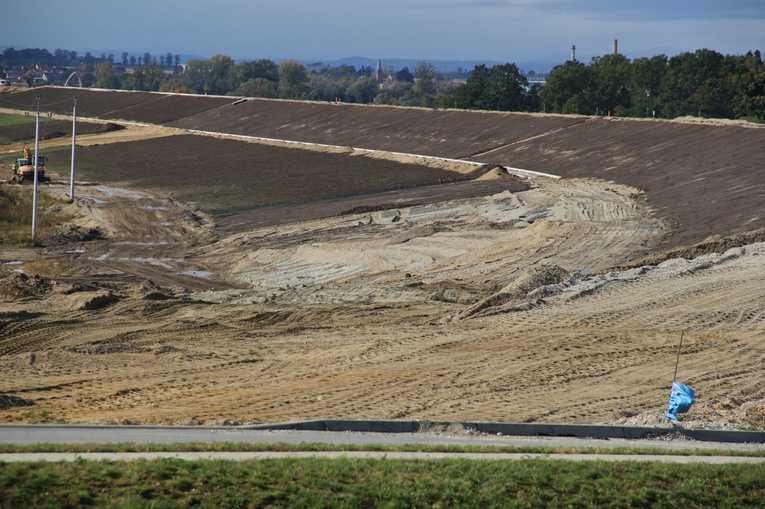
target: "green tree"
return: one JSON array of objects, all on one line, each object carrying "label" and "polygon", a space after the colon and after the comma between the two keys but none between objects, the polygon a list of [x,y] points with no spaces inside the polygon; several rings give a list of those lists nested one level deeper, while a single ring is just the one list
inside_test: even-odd
[{"label": "green tree", "polygon": [[538,112],[542,110],[542,102],[539,94],[542,88],[542,86],[538,84],[535,84],[530,87],[528,91],[525,95],[524,101],[523,110],[529,112]]},{"label": "green tree", "polygon": [[230,78],[235,64],[232,58],[228,56],[219,54],[214,56],[210,59],[210,64],[212,88],[211,93],[221,95],[227,94],[231,89]]},{"label": "green tree", "polygon": [[279,66],[279,83],[278,88],[280,97],[291,99],[297,99],[302,98],[304,94],[308,91],[309,80],[306,67],[302,64],[293,60],[288,60],[282,62]]},{"label": "green tree", "polygon": [[233,95],[249,97],[274,98],[278,97],[278,86],[276,82],[261,77],[249,80],[238,87],[233,93]]},{"label": "green tree", "polygon": [[95,84],[96,88],[113,89],[119,88],[119,80],[114,74],[114,69],[110,61],[107,61],[96,64],[94,74]]},{"label": "green tree", "polygon": [[123,75],[120,84],[120,88],[127,90],[154,91],[159,91],[163,89],[164,75],[163,68],[157,63],[147,66],[139,66],[135,68],[132,73],[127,73]]},{"label": "green tree", "polygon": [[408,106],[423,106],[428,107],[432,106],[437,92],[436,81],[438,74],[436,67],[430,63],[425,61],[421,61],[416,64],[413,74],[414,80],[414,84],[401,99],[402,104]]},{"label": "green tree", "polygon": [[209,60],[195,59],[189,61],[185,72],[181,80],[183,86],[198,93],[224,95],[230,91],[231,87],[229,81],[229,77],[234,67],[233,59],[224,55],[216,55]]},{"label": "green tree", "polygon": [[144,90],[144,85],[146,78],[142,67],[135,67],[132,73],[125,73],[121,78],[120,88],[124,90]]},{"label": "green tree", "polygon": [[353,84],[348,87],[347,92],[348,99],[352,102],[367,104],[372,103],[380,90],[380,86],[376,79],[370,77],[362,76],[357,79]]},{"label": "green tree", "polygon": [[736,118],[743,118],[761,122],[765,122],[765,67],[759,49],[753,53],[749,51],[742,59],[742,68],[740,72],[727,78],[735,91],[735,95],[733,99],[733,110]]},{"label": "green tree", "polygon": [[629,88],[631,101],[630,106],[630,116],[637,117],[652,117],[654,113],[659,114],[658,108],[661,83],[667,66],[667,58],[664,54],[648,58],[644,57],[634,59],[630,66]]},{"label": "green tree", "polygon": [[452,96],[455,106],[459,108],[488,110],[517,111],[524,109],[525,96],[528,83],[525,77],[521,75],[515,64],[506,63],[501,65],[496,65],[489,69],[483,64],[476,66],[466,82],[453,91]]},{"label": "green tree", "polygon": [[469,77],[464,84],[458,87],[453,91],[452,96],[454,100],[454,107],[458,108],[467,109],[487,110],[491,109],[492,102],[489,96],[490,82],[490,72],[488,67],[484,64],[476,65]]},{"label": "green tree", "polygon": [[380,90],[374,100],[375,105],[376,104],[401,106],[401,100],[413,85],[405,81],[394,81],[382,83],[380,86]]},{"label": "green tree", "polygon": [[358,76],[358,72],[353,65],[342,64],[338,67],[329,67],[321,69],[320,74],[332,80],[339,81],[344,79],[355,80]]},{"label": "green tree", "polygon": [[592,84],[592,93],[591,100],[595,107],[595,114],[612,114],[618,116],[628,116],[631,104],[630,91],[628,87],[630,74],[630,61],[622,55],[609,54],[601,57],[594,57],[588,67],[589,78]]},{"label": "green tree", "polygon": [[395,74],[395,80],[397,81],[409,83],[414,85],[414,75],[410,72],[409,68],[405,66],[400,71]]},{"label": "green tree", "polygon": [[340,79],[332,79],[328,74],[318,74],[312,73],[309,77],[309,90],[307,93],[307,97],[312,100],[325,101],[333,102],[339,98],[343,101],[347,101],[347,90],[352,82],[347,76]]},{"label": "green tree", "polygon": [[670,118],[701,113],[706,116],[718,116],[722,113],[720,109],[720,102],[724,101],[728,92],[722,89],[724,79],[723,68],[723,55],[705,48],[694,53],[686,52],[670,58],[661,85],[660,97],[661,107],[665,116]]},{"label": "green tree", "polygon": [[543,108],[545,112],[559,113],[594,114],[595,109],[590,98],[591,93],[589,74],[585,65],[577,61],[569,61],[554,68],[546,80],[546,84],[540,92],[540,98],[543,103]]},{"label": "green tree", "polygon": [[214,85],[212,69],[212,64],[210,60],[196,59],[192,59],[187,63],[187,67],[181,80],[183,85],[196,93],[205,94],[212,93]]},{"label": "green tree", "polygon": [[277,64],[270,60],[266,59],[262,59],[255,61],[247,61],[234,65],[233,74],[237,83],[241,84],[257,78],[262,78],[277,83],[278,81],[278,68]]}]

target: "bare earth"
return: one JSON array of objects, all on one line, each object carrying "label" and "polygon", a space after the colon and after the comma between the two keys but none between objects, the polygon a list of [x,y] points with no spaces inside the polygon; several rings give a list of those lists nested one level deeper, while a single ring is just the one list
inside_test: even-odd
[{"label": "bare earth", "polygon": [[[417,200],[405,194],[377,194],[378,202],[351,200],[338,208],[358,212],[327,216],[308,206],[279,221],[263,212],[211,217],[202,205],[189,205],[176,194],[100,182],[78,186],[76,203],[65,206],[77,225],[43,241],[44,249],[2,248],[0,265],[0,422],[29,422],[47,416],[72,422],[140,424],[249,423],[328,418],[463,421],[668,424],[664,417],[681,334],[684,339],[677,378],[697,389],[698,400],[684,420],[704,426],[765,426],[765,242],[755,239],[691,259],[658,257],[654,264],[629,266],[630,258],[657,253],[677,227],[676,217],[661,216],[638,187],[592,179],[520,179],[492,170],[481,181],[435,186],[444,196]],[[83,139],[82,146],[165,136],[169,130],[133,128]],[[27,279],[16,270],[41,260],[68,267],[71,275]],[[44,191],[64,196],[69,186],[55,179]],[[86,240],[80,233],[98,227],[99,238]],[[465,173],[473,170],[451,166],[448,171]]]}]

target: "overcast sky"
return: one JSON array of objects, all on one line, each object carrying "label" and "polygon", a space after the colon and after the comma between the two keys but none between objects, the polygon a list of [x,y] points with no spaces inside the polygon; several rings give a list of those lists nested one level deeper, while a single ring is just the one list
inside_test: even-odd
[{"label": "overcast sky", "polygon": [[758,48],[765,53],[765,0],[202,0],[132,0],[124,3],[111,0],[0,0],[0,47],[62,49],[95,53],[113,53],[119,62],[121,52],[194,55],[205,59],[219,53],[240,60],[269,59],[334,60],[352,56],[386,59],[439,60],[480,60],[510,62],[565,62],[575,44],[577,59],[587,63],[592,56],[611,53],[613,39],[618,39],[619,52],[631,59],[663,53],[669,55],[706,48],[725,54],[742,54]]}]

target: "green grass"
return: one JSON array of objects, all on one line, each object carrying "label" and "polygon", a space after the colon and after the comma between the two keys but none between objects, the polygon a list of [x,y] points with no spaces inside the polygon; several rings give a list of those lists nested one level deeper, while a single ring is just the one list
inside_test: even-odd
[{"label": "green grass", "polygon": [[30,116],[7,114],[0,113],[0,145],[5,145],[17,142],[12,135],[13,133],[17,132],[17,127],[35,123],[36,121],[34,116]]},{"label": "green grass", "polygon": [[6,114],[0,113],[0,127],[5,127],[33,123],[37,122],[35,116],[31,115],[29,116],[13,114]]},{"label": "green grass", "polygon": [[737,451],[704,449],[670,450],[654,448],[641,448],[621,447],[615,448],[524,446],[476,446],[407,444],[400,445],[299,443],[301,444],[253,442],[187,442],[183,443],[157,444],[114,443],[102,444],[64,444],[46,443],[21,445],[0,443],[0,453],[58,452],[77,453],[100,452],[293,452],[297,451],[308,452],[341,451],[415,452],[476,453],[569,454],[619,454],[644,455],[735,456],[765,457],[765,451]]},{"label": "green grass", "polygon": [[[0,245],[15,245],[31,243],[32,207],[33,197],[32,186],[0,185]],[[67,202],[53,199],[40,192],[38,199],[37,234],[41,235],[54,230],[56,225],[70,218],[58,214],[49,212],[50,207]]]},{"label": "green grass", "polygon": [[237,462],[221,460],[189,461],[174,459],[102,462],[80,460],[68,463],[37,462],[0,464],[0,507],[116,507],[120,508],[179,507],[387,507],[476,507],[761,507],[765,496],[765,467],[758,465],[724,465],[617,462],[574,462],[540,459],[497,461],[457,459],[438,460],[310,459],[252,460]]}]

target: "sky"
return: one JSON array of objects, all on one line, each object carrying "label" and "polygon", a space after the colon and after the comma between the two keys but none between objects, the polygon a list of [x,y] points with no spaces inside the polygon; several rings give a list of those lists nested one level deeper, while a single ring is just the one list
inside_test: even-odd
[{"label": "sky", "polygon": [[57,48],[92,54],[113,53],[119,62],[122,52],[157,55],[170,53],[207,59],[219,53],[240,60],[270,59],[274,60],[329,61],[355,56],[382,59],[492,61],[544,66],[567,61],[575,44],[577,60],[587,63],[591,57],[611,53],[614,39],[618,40],[618,52],[631,59],[660,54],[672,55],[704,48],[727,54],[741,55],[758,48],[765,54],[765,0],[202,0],[132,0],[123,3],[110,0],[1,0],[0,5],[0,48],[45,48],[52,52]]}]

